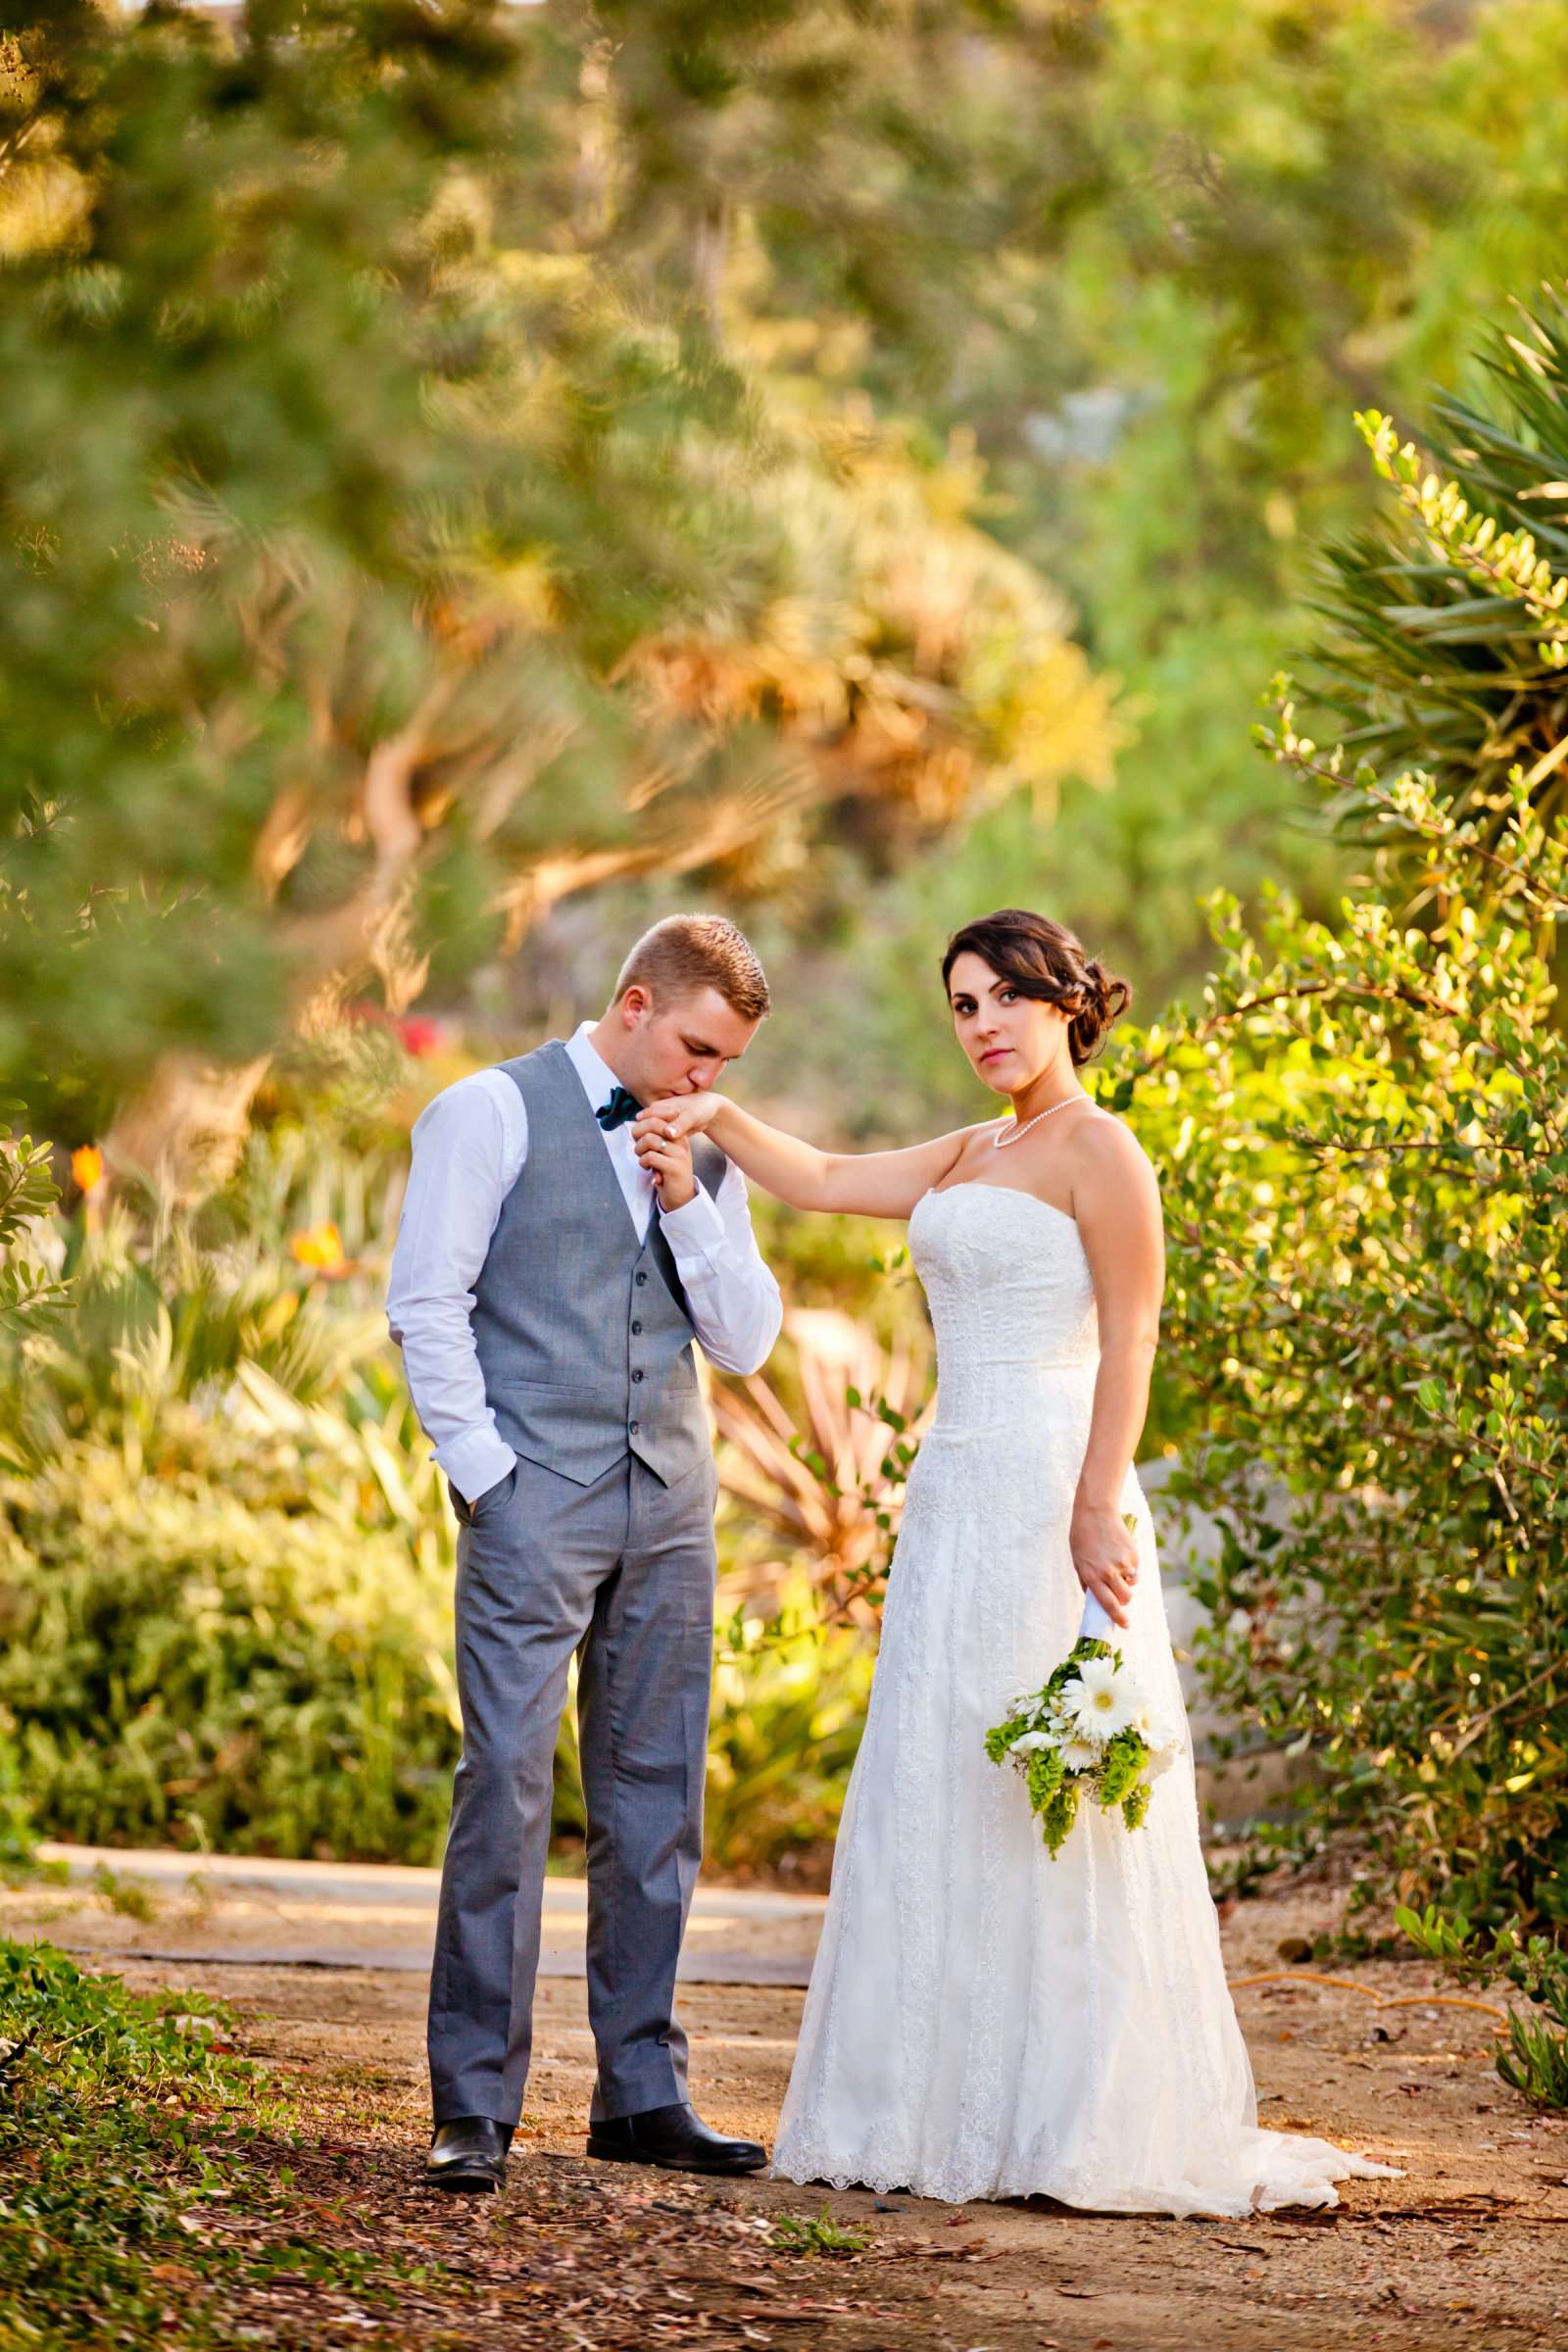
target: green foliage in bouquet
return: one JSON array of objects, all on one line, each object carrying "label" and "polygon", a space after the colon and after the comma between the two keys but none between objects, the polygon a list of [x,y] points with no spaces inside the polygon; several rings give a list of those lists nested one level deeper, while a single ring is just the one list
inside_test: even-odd
[{"label": "green foliage in bouquet", "polygon": [[1150,1799],[1149,1770],[1159,1750],[1135,1723],[1124,1724],[1101,1744],[1092,1763],[1070,1764],[1060,1744],[1058,1704],[1090,1661],[1107,1660],[1118,1674],[1123,1670],[1122,1653],[1102,1638],[1082,1637],[1038,1691],[1016,1703],[1004,1721],[986,1732],[985,1754],[995,1764],[1010,1763],[1020,1772],[1047,1849],[1054,1859],[1076,1822],[1081,1796],[1085,1793],[1106,1813],[1119,1810],[1128,1829],[1137,1829],[1146,1818]]}]

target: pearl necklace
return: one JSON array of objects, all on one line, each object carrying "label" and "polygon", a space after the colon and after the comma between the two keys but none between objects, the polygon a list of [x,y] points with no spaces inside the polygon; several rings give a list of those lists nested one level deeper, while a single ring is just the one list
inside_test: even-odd
[{"label": "pearl necklace", "polygon": [[1087,1096],[1067,1097],[1061,1102],[1035,1115],[1021,1126],[1016,1126],[1012,1134],[1001,1130],[992,1140],[994,1149],[1008,1148],[1019,1140],[1044,1119],[1081,1100],[1089,1100]]}]

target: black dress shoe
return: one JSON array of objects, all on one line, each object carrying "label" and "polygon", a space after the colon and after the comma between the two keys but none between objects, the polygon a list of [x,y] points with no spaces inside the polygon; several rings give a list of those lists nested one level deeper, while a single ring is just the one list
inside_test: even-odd
[{"label": "black dress shoe", "polygon": [[605,2160],[647,2164],[662,2168],[706,2174],[740,2175],[764,2169],[768,2160],[764,2146],[749,2139],[725,2137],[710,2129],[687,2103],[678,2103],[621,2118],[597,2120],[590,2125],[586,2154]]},{"label": "black dress shoe", "polygon": [[483,2117],[464,2117],[437,2124],[425,2164],[426,2184],[458,2192],[482,2193],[500,2190],[513,2128]]}]

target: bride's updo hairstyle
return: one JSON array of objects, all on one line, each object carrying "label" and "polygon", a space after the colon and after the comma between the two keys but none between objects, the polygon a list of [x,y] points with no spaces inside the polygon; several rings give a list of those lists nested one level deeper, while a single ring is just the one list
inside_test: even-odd
[{"label": "bride's updo hairstyle", "polygon": [[973,953],[1026,997],[1064,1008],[1076,1005],[1069,1024],[1069,1051],[1075,1067],[1094,1056],[1113,1021],[1133,1003],[1129,983],[1108,973],[1099,959],[1088,956],[1077,938],[1063,926],[1035,912],[1011,908],[1000,910],[965,925],[951,936],[941,967],[945,987],[956,961],[963,953]]}]

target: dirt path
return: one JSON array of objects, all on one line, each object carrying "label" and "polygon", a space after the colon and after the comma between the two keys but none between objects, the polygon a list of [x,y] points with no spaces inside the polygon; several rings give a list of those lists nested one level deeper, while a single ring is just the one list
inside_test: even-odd
[{"label": "dirt path", "polygon": [[[541,1984],[534,2077],[505,2196],[468,2206],[416,2185],[424,2137],[423,1982],[409,1971],[239,1967],[194,1959],[180,1966],[122,1959],[115,1969],[139,1989],[173,1981],[220,1994],[242,2015],[241,2047],[289,2076],[307,2123],[288,2158],[306,2226],[448,2266],[447,2280],[410,2288],[389,2321],[301,2282],[291,2311],[286,2279],[255,2314],[234,2313],[234,2339],[320,2347],[356,2342],[634,2351],[653,2344],[808,2346],[829,2352],[1339,2352],[1568,2349],[1568,2122],[1535,2118],[1492,2074],[1490,2024],[1474,2011],[1427,2003],[1382,2010],[1360,1994],[1291,1983],[1238,1989],[1265,2122],[1318,2131],[1406,2168],[1403,2180],[1348,2183],[1337,2212],[1208,2223],[1098,2218],[1039,2205],[950,2207],[767,2182],[721,2186],[587,2162],[581,2152],[592,2063],[581,1984],[562,1977]],[[699,1984],[684,1989],[696,2099],[718,2126],[769,2134],[786,2078],[803,1995],[791,1987]],[[1224,1928],[1232,1980],[1280,1967],[1279,1942],[1331,1924],[1335,1898],[1299,1894],[1238,1906]],[[870,2240],[858,2256],[812,2256],[773,2250],[780,2217],[823,2214]],[[1386,1994],[1426,1996],[1436,1982],[1419,1965],[1374,1964],[1334,1972]]]}]

